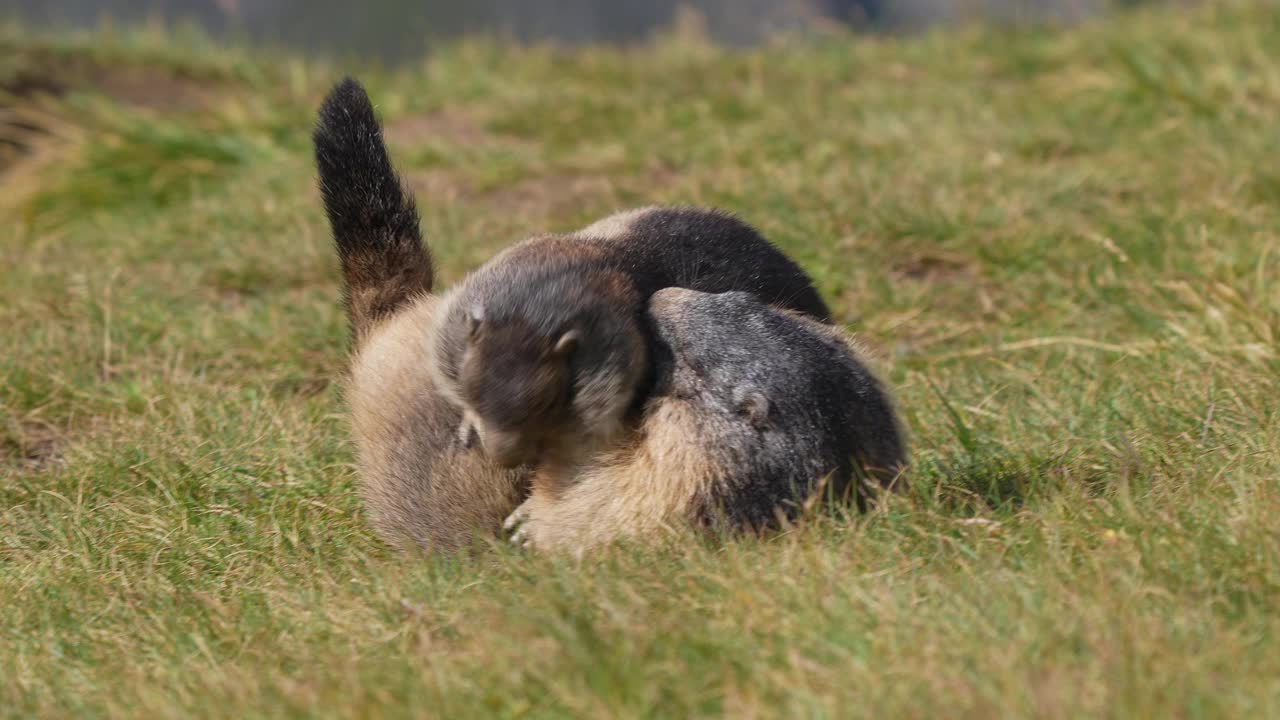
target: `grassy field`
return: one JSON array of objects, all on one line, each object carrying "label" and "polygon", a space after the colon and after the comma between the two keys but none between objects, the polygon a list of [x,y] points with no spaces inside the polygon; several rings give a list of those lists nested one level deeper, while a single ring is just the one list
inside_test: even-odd
[{"label": "grassy field", "polygon": [[334,260],[315,188],[308,133],[319,98],[349,67],[216,48],[197,36],[143,34],[37,37],[0,29],[0,36],[0,578],[0,714],[13,716],[854,717],[1259,717],[1280,715],[1280,6],[1259,0],[1211,3],[1191,12],[1147,10],[1071,30],[961,30],[900,40],[817,39],[732,54],[675,34],[646,49],[559,51],[466,43],[399,73],[359,70],[384,118],[395,158],[418,193],[425,232],[448,282],[524,233],[574,227],[614,208],[662,201],[717,205],[738,212],[804,263],[846,322],[876,349],[912,432],[915,492],[860,520],[821,519],[778,538],[621,547],[578,564],[501,549],[470,559],[397,558],[369,532],[357,500],[339,382],[347,349]]}]

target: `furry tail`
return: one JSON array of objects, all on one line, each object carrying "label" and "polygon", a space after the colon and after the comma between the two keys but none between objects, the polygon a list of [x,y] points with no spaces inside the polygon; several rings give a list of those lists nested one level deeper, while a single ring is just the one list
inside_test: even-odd
[{"label": "furry tail", "polygon": [[344,277],[344,295],[351,328],[357,342],[379,321],[391,315],[415,296],[432,290],[433,270],[430,256],[422,241],[413,199],[404,189],[389,160],[368,94],[356,80],[347,77],[331,91],[319,110],[313,138],[323,203],[331,226]]}]

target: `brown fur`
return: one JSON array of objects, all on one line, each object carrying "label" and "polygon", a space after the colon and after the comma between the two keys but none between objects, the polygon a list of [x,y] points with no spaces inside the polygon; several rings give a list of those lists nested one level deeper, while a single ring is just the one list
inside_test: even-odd
[{"label": "brown fur", "polygon": [[356,344],[361,343],[379,322],[388,319],[401,309],[406,299],[430,293],[432,283],[432,271],[429,257],[424,254],[405,258],[401,271],[393,274],[383,274],[383,265],[358,256],[347,259],[343,264],[343,272],[346,283],[346,300]]},{"label": "brown fur", "polygon": [[[561,461],[577,453],[579,449],[612,438],[621,428],[622,415],[631,404],[644,373],[644,337],[631,318],[639,312],[636,294],[622,273],[595,268],[568,276],[564,293],[541,298],[542,303],[566,303],[565,296],[591,295],[595,312],[576,313],[572,322],[551,333],[522,317],[494,323],[481,309],[472,309],[467,334],[456,333],[444,344],[465,343],[444,353],[461,358],[455,382],[439,371],[443,362],[433,359],[437,385],[456,403],[468,410],[463,436],[473,433],[486,454],[502,466]],[[527,241],[498,256],[520,267],[549,256],[565,262],[597,255],[591,248],[546,237],[539,242]],[[585,361],[601,344],[590,329],[611,326],[607,341],[621,346],[613,361],[590,364]]]}]

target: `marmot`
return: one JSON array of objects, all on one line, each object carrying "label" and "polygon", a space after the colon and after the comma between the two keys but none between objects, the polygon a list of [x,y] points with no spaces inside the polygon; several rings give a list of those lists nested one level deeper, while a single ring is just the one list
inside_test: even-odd
[{"label": "marmot", "polygon": [[581,552],[612,540],[681,525],[719,526],[729,530],[761,530],[773,527],[815,499],[857,497],[860,505],[873,489],[901,489],[906,458],[902,431],[889,397],[848,339],[833,327],[792,312],[768,306],[746,292],[711,294],[670,288],[653,294],[647,309],[663,355],[653,391],[634,439],[589,458],[576,468],[553,468],[535,473],[531,496],[507,521],[513,540],[540,550]]},{"label": "marmot", "polygon": [[831,314],[805,272],[746,223],[720,211],[682,207],[651,207],[619,213],[570,234],[534,236],[500,253],[442,296],[439,318],[430,341],[435,382],[464,412],[469,421],[459,430],[464,440],[475,440],[501,467],[562,463],[615,439],[651,384],[653,331],[645,325],[644,309],[649,297],[661,288],[677,287],[707,292],[748,291],[765,302],[828,322]]},{"label": "marmot", "polygon": [[324,100],[313,137],[322,195],[342,269],[345,299],[354,347],[346,393],[351,410],[361,492],[373,526],[385,540],[403,549],[456,550],[479,538],[497,536],[504,518],[528,495],[529,470],[503,470],[455,439],[462,420],[461,410],[435,390],[427,367],[426,337],[433,322],[438,299],[430,294],[433,284],[432,262],[420,236],[417,212],[390,164],[370,100],[359,83],[347,78]]}]

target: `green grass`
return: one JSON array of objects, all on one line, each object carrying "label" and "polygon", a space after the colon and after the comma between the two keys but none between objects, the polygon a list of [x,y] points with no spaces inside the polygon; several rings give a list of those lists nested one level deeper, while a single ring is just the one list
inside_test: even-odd
[{"label": "green grass", "polygon": [[[806,265],[845,321],[878,350],[912,433],[916,491],[863,519],[822,519],[779,538],[617,548],[577,564],[499,549],[471,559],[397,558],[369,532],[357,499],[339,385],[346,344],[333,255],[315,190],[308,135],[316,103],[346,67],[219,49],[204,41],[148,33],[38,38],[0,30],[0,88],[40,71],[60,78],[61,96],[0,99],[0,137],[20,133],[31,149],[0,180],[0,713],[18,717],[352,716],[527,717],[1260,717],[1280,715],[1280,174],[1280,11],[1272,2],[1236,0],[1185,11],[1140,10],[1073,30],[961,30],[898,40],[817,39],[735,54],[673,37],[641,51],[512,49],[466,42],[404,72],[361,71],[386,121],[394,155],[418,190],[424,226],[447,282],[528,232],[570,228],[620,206],[657,202],[707,203],[739,212]],[[18,111],[39,129],[3,126]]]}]

